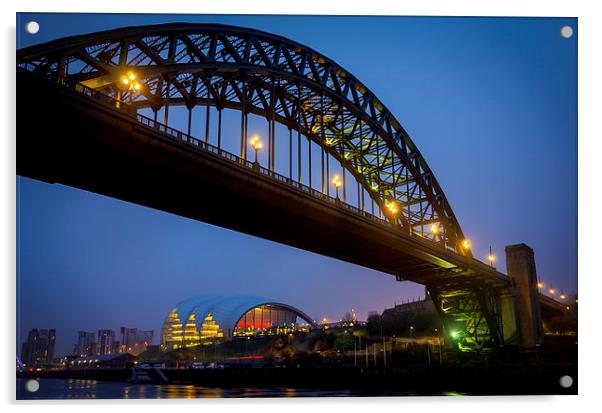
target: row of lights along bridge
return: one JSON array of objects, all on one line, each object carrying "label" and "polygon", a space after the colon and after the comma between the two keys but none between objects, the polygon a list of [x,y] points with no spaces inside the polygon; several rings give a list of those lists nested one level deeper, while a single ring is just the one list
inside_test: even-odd
[{"label": "row of lights along bridge", "polygon": [[543,294],[548,294],[553,297],[552,298],[556,299],[558,294],[558,298],[561,302],[562,301],[569,299],[569,297],[561,291],[559,291],[553,287],[553,286],[550,282],[550,286],[546,291],[545,286],[544,282],[538,281],[537,286],[539,292]]},{"label": "row of lights along bridge", "polygon": [[[132,71],[128,71],[125,75],[121,76],[121,82],[122,88],[130,93],[130,101],[132,101],[134,93],[140,93],[142,89],[142,83],[138,82],[136,74]],[[258,151],[263,148],[263,144],[259,136],[255,135],[251,138],[250,143],[255,152],[255,162],[258,166]],[[394,201],[388,201],[385,206],[386,206],[392,216],[396,216],[399,211],[399,205]],[[336,199],[339,200],[339,188],[343,185],[339,175],[335,175],[332,181],[336,191]],[[491,246],[490,246],[487,258],[492,267],[497,258],[492,252]],[[467,251],[471,249],[471,243],[469,239],[464,239],[461,244],[463,249]],[[433,235],[438,235],[440,232],[440,227],[436,224],[432,224],[430,230]]]},{"label": "row of lights along bridge", "polygon": [[[263,148],[263,144],[258,135],[255,135],[251,138],[250,143],[255,152],[255,162],[258,166],[258,151]],[[333,176],[332,184],[334,185],[336,193],[336,199],[339,200],[339,188],[343,185],[342,181],[338,175]],[[395,201],[389,201],[386,206],[392,216],[396,216],[400,209]],[[492,252],[491,246],[490,246],[487,258],[492,268],[497,256],[495,256]],[[440,231],[438,224],[431,224],[430,230],[433,235],[438,235]],[[465,250],[469,250],[471,247],[471,242],[467,239],[462,240],[462,246]]]}]

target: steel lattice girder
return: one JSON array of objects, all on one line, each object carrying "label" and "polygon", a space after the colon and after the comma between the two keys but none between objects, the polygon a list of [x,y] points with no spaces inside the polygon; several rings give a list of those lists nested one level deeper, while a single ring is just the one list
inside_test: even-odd
[{"label": "steel lattice girder", "polygon": [[[304,135],[321,146],[355,177],[382,209],[391,201],[398,202],[401,213],[393,219],[409,232],[418,234],[458,253],[470,256],[459,244],[463,239],[461,228],[441,188],[419,151],[401,125],[373,93],[352,75],[333,61],[311,49],[287,39],[263,32],[231,26],[177,23],[173,24],[125,28],[62,39],[17,51],[18,64],[35,66],[34,71],[48,75],[67,76],[78,82],[111,95],[120,93],[116,83],[127,70],[135,69],[144,86],[140,94],[131,97],[135,106],[157,110],[166,104],[183,104],[190,108],[199,105],[212,105],[220,109],[231,108],[273,119]],[[435,223],[441,230],[433,235],[428,228]]]},{"label": "steel lattice girder", "polygon": [[503,338],[499,303],[498,302],[500,291],[475,284],[452,288],[441,288],[431,285],[427,285],[427,289],[432,298],[439,313],[442,317],[444,324],[453,343],[460,351],[477,351],[499,347],[503,344]]}]

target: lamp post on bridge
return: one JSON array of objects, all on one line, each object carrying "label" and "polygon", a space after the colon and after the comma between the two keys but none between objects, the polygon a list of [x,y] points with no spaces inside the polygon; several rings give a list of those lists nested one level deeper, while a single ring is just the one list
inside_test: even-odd
[{"label": "lamp post on bridge", "polygon": [[490,245],[489,250],[489,252],[488,259],[492,268],[493,266],[494,268],[493,264],[496,259],[496,256],[492,253],[492,249]]},{"label": "lamp post on bridge", "polygon": [[440,233],[440,229],[438,225],[439,224],[433,223],[430,228],[430,232],[435,236],[439,235]]},{"label": "lamp post on bridge", "polygon": [[335,187],[336,193],[336,200],[339,201],[339,187],[343,186],[339,176],[337,175],[335,175],[332,182]]},{"label": "lamp post on bridge", "polygon": [[439,238],[439,243],[443,245],[444,248],[447,248],[447,238],[442,234],[442,230],[439,223],[433,223],[430,227],[430,231],[433,237],[433,241],[436,241],[438,236]]},{"label": "lamp post on bridge", "polygon": [[257,170],[259,170],[260,165],[258,161],[258,152],[263,146],[263,144],[260,139],[258,135],[254,135],[251,139],[250,143],[253,148],[255,152],[255,160],[253,164],[253,168]]},{"label": "lamp post on bridge", "polygon": [[[142,85],[137,79],[137,75],[132,71],[128,71],[125,75],[121,76],[121,85],[122,89],[129,91],[129,102],[131,105],[133,98],[133,93],[138,92],[142,89]],[[118,100],[121,98],[119,96]]]},{"label": "lamp post on bridge", "polygon": [[385,206],[389,213],[392,224],[396,225],[397,221],[397,216],[399,212],[399,207],[396,201],[394,200],[388,200],[390,201],[385,201]]}]

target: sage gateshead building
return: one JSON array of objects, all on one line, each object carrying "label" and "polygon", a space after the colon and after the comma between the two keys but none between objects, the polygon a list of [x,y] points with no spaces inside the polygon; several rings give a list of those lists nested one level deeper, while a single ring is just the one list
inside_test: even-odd
[{"label": "sage gateshead building", "polygon": [[314,321],[303,312],[291,306],[276,302],[268,298],[249,296],[234,296],[230,297],[216,296],[197,296],[181,302],[169,312],[163,324],[161,332],[161,349],[165,351],[205,344],[213,344],[230,340],[237,337],[287,334],[296,331],[307,331],[316,325]]}]

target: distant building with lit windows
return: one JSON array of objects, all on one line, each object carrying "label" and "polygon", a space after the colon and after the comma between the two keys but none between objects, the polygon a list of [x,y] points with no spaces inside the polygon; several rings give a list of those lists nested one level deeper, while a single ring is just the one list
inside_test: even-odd
[{"label": "distant building with lit windows", "polygon": [[111,354],[119,353],[121,350],[121,348],[120,341],[115,339],[113,342],[112,348],[111,350]]},{"label": "distant building with lit windows", "polygon": [[74,349],[74,354],[75,354],[81,357],[85,356],[96,355],[96,351],[95,332],[78,331],[78,341]]},{"label": "distant building with lit windows", "polygon": [[114,348],[115,334],[113,330],[107,329],[98,330],[98,336],[96,354],[101,355],[106,355],[114,353]]},{"label": "distant building with lit windows", "polygon": [[137,355],[145,351],[152,343],[154,335],[154,330],[139,330],[135,328],[120,327],[120,352],[126,352],[135,355]]},{"label": "distant building with lit windows", "polygon": [[51,363],[54,356],[54,351],[56,336],[55,329],[41,329],[33,328],[28,334],[27,341],[22,344],[21,361],[26,367],[39,367]]},{"label": "distant building with lit windows", "polygon": [[188,299],[178,304],[168,314],[163,324],[161,334],[161,349],[166,351],[205,344],[212,344],[229,340],[238,336],[272,335],[289,333],[294,331],[307,330],[314,327],[314,323],[308,315],[293,307],[264,297],[240,296],[227,297],[219,296],[200,296]]}]

